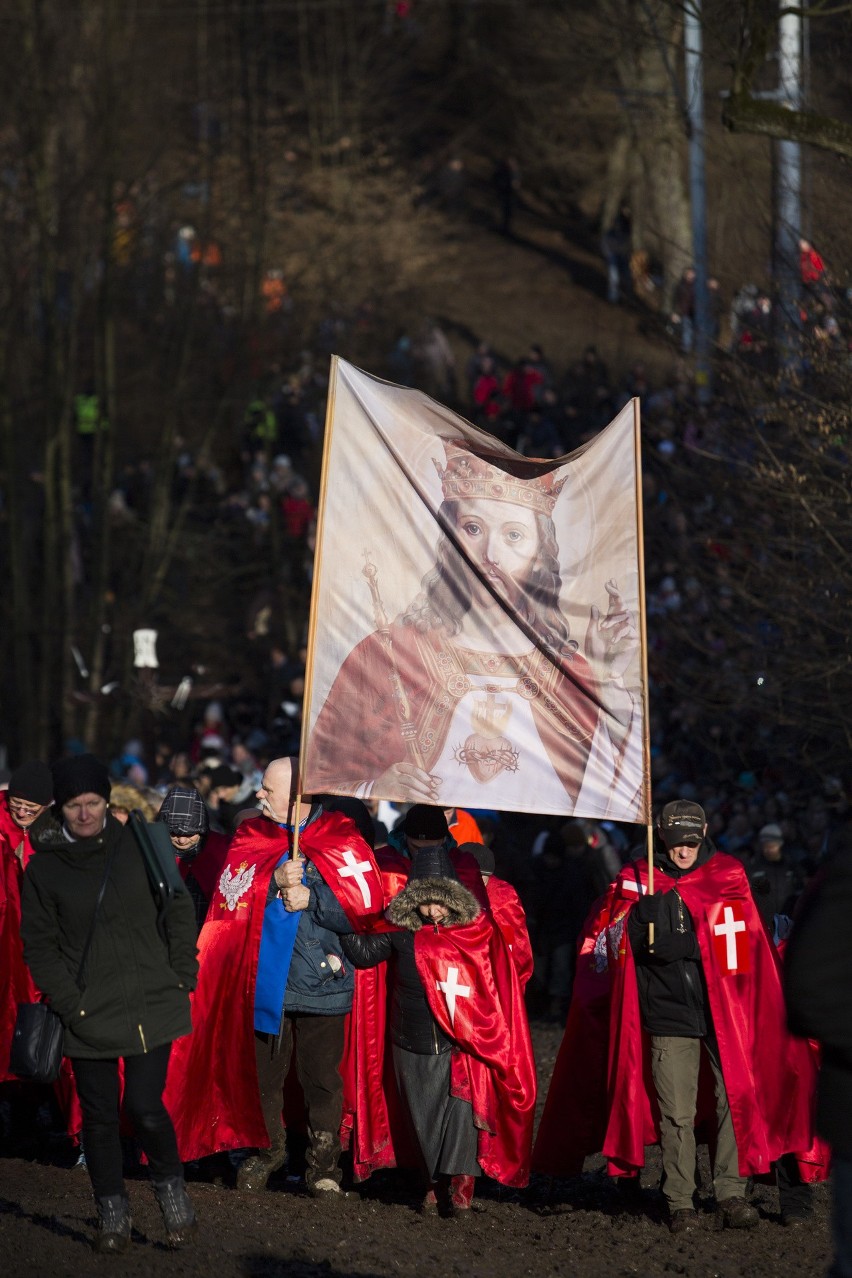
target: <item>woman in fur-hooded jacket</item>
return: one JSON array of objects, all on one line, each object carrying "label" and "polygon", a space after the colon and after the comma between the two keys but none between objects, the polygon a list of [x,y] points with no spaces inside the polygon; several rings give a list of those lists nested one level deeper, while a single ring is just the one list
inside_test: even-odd
[{"label": "woman in fur-hooded jacket", "polygon": [[399,930],[382,934],[355,934],[342,938],[344,950],[356,967],[368,968],[390,959],[391,995],[389,1025],[396,1080],[401,1099],[408,1109],[419,1147],[428,1186],[423,1206],[451,1212],[469,1207],[473,1196],[474,1178],[482,1172],[477,1159],[477,1135],[471,1104],[451,1094],[451,1057],[457,1046],[434,1017],[417,962],[414,937],[421,928],[447,929],[472,923],[482,912],[472,893],[459,882],[444,846],[418,849],[407,887],[392,900],[387,912],[388,920]]},{"label": "woman in fur-hooded jacket", "polygon": [[[476,1175],[480,1173],[516,1189],[528,1185],[536,1093],[536,1072],[522,990],[512,953],[494,919],[459,880],[445,842],[434,842],[425,829],[416,850],[407,885],[390,903],[386,916],[397,932],[341,937],[345,951],[356,966],[372,967],[388,959],[390,998],[388,1033],[399,1095],[408,1111],[428,1184],[424,1207],[440,1207],[448,1213],[470,1207]],[[382,1130],[382,1099],[387,1111],[383,1119],[395,1162],[401,1146],[386,1122],[401,1106],[377,1097],[376,1113],[371,1116],[376,1131]],[[365,1040],[362,1055],[372,1050]]]}]

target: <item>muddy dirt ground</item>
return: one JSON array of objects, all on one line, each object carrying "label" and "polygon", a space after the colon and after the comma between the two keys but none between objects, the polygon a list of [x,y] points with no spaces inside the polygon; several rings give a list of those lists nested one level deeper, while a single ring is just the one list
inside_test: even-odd
[{"label": "muddy dirt ground", "polygon": [[[522,1275],[606,1276],[683,1274],[695,1278],[822,1274],[829,1260],[829,1195],[825,1186],[815,1188],[815,1216],[808,1228],[786,1229],[780,1223],[776,1189],[757,1185],[753,1199],[761,1214],[760,1226],[750,1232],[716,1231],[711,1209],[706,1151],[701,1151],[705,1183],[700,1224],[694,1235],[672,1237],[663,1223],[662,1203],[657,1191],[659,1160],[656,1150],[649,1150],[641,1206],[628,1209],[606,1179],[600,1158],[589,1159],[583,1176],[571,1181],[535,1180],[525,1192],[502,1192],[496,1184],[481,1181],[470,1218],[446,1220],[419,1215],[417,1190],[399,1173],[382,1173],[349,1193],[343,1202],[314,1201],[283,1171],[262,1196],[242,1197],[233,1190],[233,1170],[226,1158],[189,1185],[201,1224],[195,1246],[176,1253],[166,1250],[162,1225],[143,1170],[128,1177],[134,1224],[134,1245],[126,1257],[100,1257],[93,1253],[94,1211],[86,1172],[73,1167],[69,1144],[56,1140],[44,1142],[37,1158],[0,1157],[0,1274],[66,1278],[115,1272],[135,1278],[150,1274],[196,1278],[384,1278],[429,1275],[433,1278],[518,1278]],[[533,1026],[543,1097],[560,1039],[561,1029],[543,1022]]]}]

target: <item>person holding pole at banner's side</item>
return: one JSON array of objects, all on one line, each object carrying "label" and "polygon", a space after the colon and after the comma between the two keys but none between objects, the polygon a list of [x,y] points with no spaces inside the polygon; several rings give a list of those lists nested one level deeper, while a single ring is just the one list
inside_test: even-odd
[{"label": "person holding pole at banner's side", "polygon": [[[732,1072],[727,1017],[720,1016],[718,1034],[708,980],[714,995],[736,980],[745,988],[754,980],[747,948],[748,925],[757,913],[741,866],[734,866],[737,881],[733,881],[729,859],[706,840],[707,824],[703,809],[695,802],[681,800],[668,803],[662,810],[656,828],[654,862],[662,880],[657,889],[640,895],[628,918],[627,929],[635,962],[642,1025],[651,1036],[651,1071],[660,1112],[660,1138],[664,1172],[663,1191],[668,1205],[671,1232],[683,1232],[695,1226],[695,1119],[698,1102],[698,1079],[702,1056],[708,1060],[713,1075],[716,1107],[716,1138],[713,1159],[713,1178],[720,1224],[733,1228],[750,1228],[758,1224],[758,1212],[746,1201],[747,1175],[741,1174],[736,1128],[726,1084],[726,1070]],[[725,943],[721,982],[717,977],[718,967],[709,968],[697,930],[703,926],[711,952],[720,940]],[[701,897],[689,895],[693,877],[713,903],[707,910]],[[741,1021],[746,1002],[735,1010],[736,1021]]]},{"label": "person holding pole at banner's side", "polygon": [[341,1064],[346,1016],[351,1007],[354,975],[343,956],[340,935],[381,920],[385,897],[375,859],[351,819],[298,794],[296,761],[284,757],[269,762],[257,793],[263,815],[242,822],[234,836],[199,938],[199,984],[193,1008],[195,1035],[177,1048],[167,1094],[185,1161],[244,1146],[257,1149],[238,1169],[237,1187],[242,1193],[264,1190],[271,1174],[286,1163],[287,1149],[282,1117],[284,1084],[293,1055],[304,1095],[308,1134],[306,1185],[314,1197],[340,1195],[339,1135],[342,1107]]},{"label": "person holding pole at banner's side", "polygon": [[809,1044],[791,1037],[786,1025],[779,957],[756,908],[742,863],[718,850],[707,836],[704,809],[689,800],[677,800],[665,806],[653,831],[653,887],[645,857],[624,868],[588,919],[579,955],[575,993],[538,1132],[533,1167],[550,1176],[576,1175],[588,1154],[602,1151],[614,1178],[635,1177],[645,1164],[646,1146],[661,1143],[665,1178],[663,1188],[674,1233],[695,1228],[695,1127],[715,1132],[714,1184],[718,1226],[748,1228],[757,1221],[743,1194],[747,1176],[766,1176],[787,1153],[814,1165],[812,1106],[817,1071]]}]

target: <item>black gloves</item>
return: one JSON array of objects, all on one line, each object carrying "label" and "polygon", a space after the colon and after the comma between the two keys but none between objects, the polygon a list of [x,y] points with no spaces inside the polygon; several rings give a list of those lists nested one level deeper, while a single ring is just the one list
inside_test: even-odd
[{"label": "black gloves", "polygon": [[645,925],[652,924],[659,924],[662,912],[662,893],[641,895],[633,909],[633,917],[639,922]]},{"label": "black gloves", "polygon": [[653,948],[649,950],[650,957],[662,963],[668,963],[683,959],[700,959],[700,951],[696,935],[692,932],[665,932],[655,937]]}]

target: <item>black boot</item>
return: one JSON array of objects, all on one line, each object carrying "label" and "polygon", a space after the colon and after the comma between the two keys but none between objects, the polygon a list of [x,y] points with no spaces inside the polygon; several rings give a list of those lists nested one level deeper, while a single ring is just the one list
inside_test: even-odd
[{"label": "black boot", "polygon": [[118,1194],[95,1199],[98,1215],[98,1225],[94,1244],[95,1250],[101,1253],[122,1253],[128,1249],[131,1239],[131,1221],[129,1201],[125,1195]]},{"label": "black boot", "polygon": [[177,1248],[192,1240],[197,1228],[197,1219],[190,1199],[185,1189],[184,1177],[179,1175],[169,1178],[152,1182],[155,1196],[162,1212],[166,1228],[168,1246]]},{"label": "black boot", "polygon": [[239,1192],[248,1193],[257,1193],[264,1190],[271,1175],[287,1163],[287,1148],[284,1132],[269,1149],[262,1149],[247,1158],[240,1166],[237,1172],[236,1187]]}]

